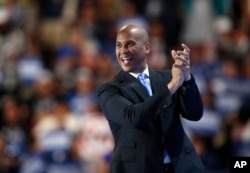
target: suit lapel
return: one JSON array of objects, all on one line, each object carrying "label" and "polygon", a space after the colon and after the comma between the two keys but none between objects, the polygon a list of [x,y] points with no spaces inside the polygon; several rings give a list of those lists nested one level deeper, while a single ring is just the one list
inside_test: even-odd
[{"label": "suit lapel", "polygon": [[[133,98],[133,94],[135,93],[144,99],[144,100],[149,97],[148,93],[145,87],[141,84],[139,80],[138,80],[134,77],[128,73],[121,70],[117,75],[115,78],[115,80],[117,80],[121,86],[126,92],[126,94],[128,94],[132,95],[131,97]],[[160,73],[157,72],[157,71],[150,69],[149,70],[150,80],[151,86],[153,93],[154,94],[158,92],[166,89],[167,81],[170,80],[170,76],[165,76]]]},{"label": "suit lapel", "polygon": [[145,98],[149,97],[148,93],[145,87],[141,84],[139,80],[138,80],[134,77],[128,73],[123,71],[119,71],[121,72],[115,77],[116,81],[117,79],[121,85],[121,87],[125,90],[127,94],[131,94],[135,93],[137,94],[144,99],[147,99]]},{"label": "suit lapel", "polygon": [[158,91],[160,91],[166,89],[166,82],[162,76],[155,71],[150,69],[149,68],[150,79],[151,87],[154,94]]}]

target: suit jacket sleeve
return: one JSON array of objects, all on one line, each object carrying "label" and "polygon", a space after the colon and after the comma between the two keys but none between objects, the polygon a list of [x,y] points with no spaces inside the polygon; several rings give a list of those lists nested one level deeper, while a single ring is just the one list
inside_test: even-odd
[{"label": "suit jacket sleeve", "polygon": [[181,115],[185,118],[193,121],[197,121],[202,117],[203,113],[203,106],[201,96],[200,94],[194,78],[193,79],[193,75],[190,80],[183,83],[182,87],[179,88],[175,96],[178,101],[178,105]]},{"label": "suit jacket sleeve", "polygon": [[137,127],[141,127],[142,126],[151,119],[159,112],[166,108],[166,105],[169,104],[171,95],[167,88],[159,93],[158,93],[146,100],[138,103],[135,102],[128,97],[125,96],[122,92],[120,87],[111,82],[112,83],[107,83],[101,86],[97,90],[97,97],[102,110],[108,120],[122,125]]}]

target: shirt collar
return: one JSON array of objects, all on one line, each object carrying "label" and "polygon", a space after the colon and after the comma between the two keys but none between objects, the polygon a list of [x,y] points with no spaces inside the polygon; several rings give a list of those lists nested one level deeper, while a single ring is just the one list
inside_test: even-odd
[{"label": "shirt collar", "polygon": [[[146,74],[149,78],[149,70],[147,65],[146,67],[142,73]],[[136,78],[137,78],[140,73],[136,73],[130,72],[128,73],[130,74]]]}]

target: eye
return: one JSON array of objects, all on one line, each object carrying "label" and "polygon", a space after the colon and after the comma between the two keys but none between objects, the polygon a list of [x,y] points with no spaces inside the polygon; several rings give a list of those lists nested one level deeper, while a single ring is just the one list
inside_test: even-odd
[{"label": "eye", "polygon": [[132,46],[136,45],[136,43],[132,41],[129,41],[127,44],[128,47],[134,47]]},{"label": "eye", "polygon": [[116,47],[119,48],[121,47],[121,43],[116,43]]}]

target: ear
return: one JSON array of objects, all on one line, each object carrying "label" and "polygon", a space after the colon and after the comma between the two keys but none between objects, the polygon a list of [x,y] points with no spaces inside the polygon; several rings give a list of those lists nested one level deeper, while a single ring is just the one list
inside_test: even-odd
[{"label": "ear", "polygon": [[151,49],[151,46],[149,42],[146,42],[145,45],[145,49],[147,54],[149,54]]}]

